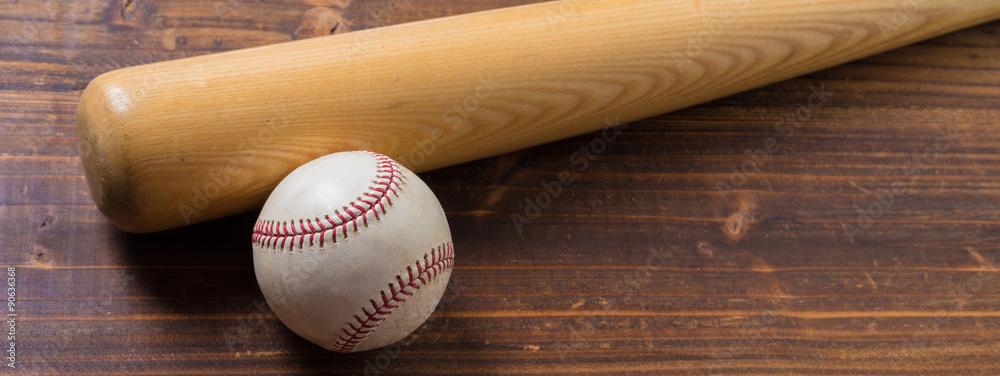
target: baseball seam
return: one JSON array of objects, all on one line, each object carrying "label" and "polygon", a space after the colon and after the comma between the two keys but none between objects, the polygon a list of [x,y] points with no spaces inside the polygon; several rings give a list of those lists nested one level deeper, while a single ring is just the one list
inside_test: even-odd
[{"label": "baseball seam", "polygon": [[305,247],[307,240],[310,247],[317,243],[320,247],[324,245],[326,234],[333,231],[332,238],[335,244],[339,236],[347,239],[349,229],[353,227],[353,232],[357,233],[359,229],[359,220],[363,226],[367,227],[369,223],[369,214],[373,215],[374,220],[381,220],[379,212],[386,215],[386,204],[393,205],[390,193],[398,199],[406,179],[397,163],[385,155],[372,152],[366,152],[375,158],[378,164],[373,185],[346,206],[339,210],[334,210],[333,216],[327,215],[322,218],[308,218],[288,221],[270,220],[258,220],[254,226],[252,242],[265,249],[276,250],[284,250],[288,245],[291,250],[297,245],[300,249]]},{"label": "baseball seam", "polygon": [[454,263],[454,249],[450,243],[445,243],[432,250],[430,254],[424,254],[422,261],[418,259],[414,262],[416,269],[411,264],[406,267],[405,282],[403,273],[395,276],[396,282],[388,282],[388,290],[380,290],[381,303],[371,298],[369,302],[372,308],[365,307],[361,308],[362,315],[354,315],[355,323],[348,322],[346,327],[341,329],[342,333],[329,348],[334,351],[345,353],[351,352],[370,334],[375,330],[378,325],[420,287],[427,284],[443,270],[452,268]]}]

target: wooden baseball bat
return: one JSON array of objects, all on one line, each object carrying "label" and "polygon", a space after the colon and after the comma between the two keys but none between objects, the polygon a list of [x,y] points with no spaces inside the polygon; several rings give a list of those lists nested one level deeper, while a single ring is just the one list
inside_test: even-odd
[{"label": "wooden baseball bat", "polygon": [[1000,17],[999,0],[565,0],[489,11],[120,69],[99,76],[84,90],[77,113],[78,146],[92,195],[99,209],[117,226],[129,232],[154,232],[259,208],[275,185],[290,171],[312,159],[337,151],[364,149],[389,155],[418,172],[491,156],[648,117],[815,71]]}]

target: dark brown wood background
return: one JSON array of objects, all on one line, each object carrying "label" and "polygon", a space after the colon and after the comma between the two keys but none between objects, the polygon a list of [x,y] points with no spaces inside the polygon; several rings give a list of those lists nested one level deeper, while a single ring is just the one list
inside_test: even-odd
[{"label": "dark brown wood background", "polygon": [[[430,374],[627,374],[1000,375],[1000,117],[1000,22],[982,25],[863,60],[630,125],[585,167],[572,157],[581,147],[598,146],[599,132],[422,175],[440,197],[451,221],[458,256],[451,287],[432,318],[412,336],[389,349],[348,355],[329,353],[297,337],[279,322],[261,297],[252,268],[250,237],[254,213],[154,235],[130,235],[115,228],[94,208],[75,147],[74,112],[81,90],[99,73],[122,67],[319,35],[521,4],[531,0],[160,0],[0,0],[0,267],[16,267],[16,370],[0,366],[0,374],[314,374],[399,375]],[[511,219],[566,169],[576,178],[529,224],[517,228]],[[830,95],[788,139],[774,127],[821,89]],[[755,159],[744,152],[762,147],[774,136],[778,150]]]}]

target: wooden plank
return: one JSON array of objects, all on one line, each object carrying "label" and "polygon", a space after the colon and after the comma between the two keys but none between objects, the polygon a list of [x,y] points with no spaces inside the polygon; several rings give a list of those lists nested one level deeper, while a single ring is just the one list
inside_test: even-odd
[{"label": "wooden plank", "polygon": [[[296,1],[5,1],[0,3],[0,267],[17,267],[18,374],[355,374],[678,374],[943,375],[1000,373],[1000,272],[999,137],[994,130],[1000,119],[1000,23],[986,24],[853,63],[632,124],[583,167],[578,152],[602,136],[599,132],[421,175],[442,200],[451,222],[458,258],[450,289],[429,322],[394,348],[349,355],[328,353],[290,333],[268,309],[257,287],[248,250],[253,213],[158,234],[130,235],[117,230],[92,206],[75,145],[75,105],[81,89],[97,74],[120,67],[294,39],[306,11],[320,5],[341,12],[351,30],[526,3],[531,1],[408,1],[322,0]],[[819,85],[832,95],[786,140],[775,124],[796,111]],[[520,230],[513,220],[567,169],[575,179]],[[737,172],[770,137],[780,147],[749,173]],[[888,205],[884,195],[896,181],[905,188]],[[123,19],[121,5],[133,4]]]}]

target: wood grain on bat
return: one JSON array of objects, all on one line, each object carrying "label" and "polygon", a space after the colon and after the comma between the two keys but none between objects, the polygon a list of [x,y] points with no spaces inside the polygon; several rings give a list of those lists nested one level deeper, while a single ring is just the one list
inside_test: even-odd
[{"label": "wood grain on bat", "polygon": [[991,0],[963,1],[924,0],[915,2],[878,0],[820,1],[696,1],[574,0],[551,2],[374,29],[122,69],[99,76],[86,88],[78,109],[78,143],[94,200],[111,222],[128,231],[150,233],[258,208],[276,183],[291,170],[312,159],[336,151],[366,149],[389,155],[419,172],[494,155],[599,129],[607,125],[645,118],[842,63],[1000,17],[1000,3]]}]

